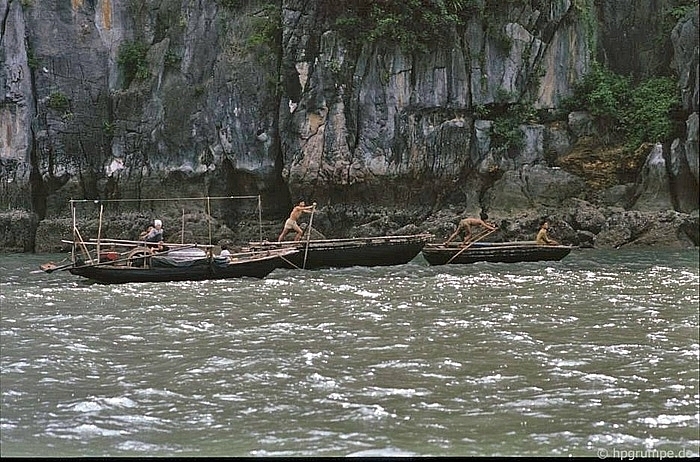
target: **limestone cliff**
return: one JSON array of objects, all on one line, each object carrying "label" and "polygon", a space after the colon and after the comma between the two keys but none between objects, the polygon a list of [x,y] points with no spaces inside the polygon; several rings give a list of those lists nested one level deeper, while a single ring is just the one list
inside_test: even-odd
[{"label": "limestone cliff", "polygon": [[[697,10],[680,19],[670,35],[660,20],[675,1],[526,0],[509,2],[473,1],[465,22],[444,30],[444,36],[425,50],[410,50],[390,41],[357,41],[336,27],[345,2],[238,0],[74,0],[68,1],[0,0],[0,87],[4,89],[0,106],[0,200],[3,210],[28,210],[26,225],[31,231],[22,244],[14,236],[4,248],[32,250],[36,226],[68,215],[67,199],[188,197],[261,194],[266,218],[280,218],[297,198],[314,199],[325,209],[328,227],[336,231],[345,223],[338,209],[360,207],[362,221],[373,221],[372,206],[415,211],[411,218],[394,220],[387,228],[427,224],[441,208],[469,214],[482,209],[506,221],[526,211],[541,215],[568,207],[575,198],[600,207],[698,214],[698,63]],[[648,148],[632,180],[594,191],[581,170],[561,168],[563,159],[594,134],[582,123],[586,115],[553,116],[596,58],[618,72],[640,77],[675,71],[682,99],[686,130],[676,140]],[[518,128],[523,142],[515,146],[497,135],[500,121],[518,104],[533,109],[533,118]],[[238,216],[234,211],[218,210],[218,219],[233,228]],[[17,224],[16,212],[6,226],[8,230]]]}]

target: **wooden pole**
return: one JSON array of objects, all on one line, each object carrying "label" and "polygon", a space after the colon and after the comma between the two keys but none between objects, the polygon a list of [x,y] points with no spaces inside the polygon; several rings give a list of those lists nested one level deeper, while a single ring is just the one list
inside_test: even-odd
[{"label": "wooden pole", "polygon": [[473,245],[473,244],[489,235],[496,231],[496,229],[492,230],[488,230],[485,232],[483,232],[479,235],[466,246],[453,256],[447,261],[447,264],[451,263],[453,260],[463,252]]},{"label": "wooden pole", "polygon": [[185,218],[185,210],[183,207],[182,211],[181,224],[181,244],[184,244],[184,238]]},{"label": "wooden pole", "polygon": [[99,263],[101,252],[100,244],[101,236],[101,232],[103,216],[103,208],[104,208],[102,203],[100,203],[99,220],[98,225],[97,246],[96,245],[97,259],[98,263]]},{"label": "wooden pole", "polygon": [[308,228],[308,232],[306,245],[304,258],[303,269],[307,268],[306,267],[306,263],[307,259],[311,233],[311,228],[316,205],[315,207],[315,204],[312,209],[311,217],[310,218]]},{"label": "wooden pole", "polygon": [[80,240],[80,244],[82,245],[83,251],[88,259],[89,259],[90,264],[93,264],[92,257],[90,253],[85,244],[85,242],[80,234],[79,230],[75,227],[74,226],[74,231],[77,235]]},{"label": "wooden pole", "polygon": [[259,230],[260,242],[262,242],[263,238],[262,225],[262,221],[261,202],[261,197],[262,196],[258,195],[258,210],[259,226]]},{"label": "wooden pole", "polygon": [[210,199],[207,195],[207,217],[209,229],[209,244],[212,245],[212,237],[211,218]]},{"label": "wooden pole", "polygon": [[[105,239],[105,242],[111,245],[135,246],[139,246],[148,245],[147,241],[139,240],[108,239]],[[171,247],[181,248],[184,246],[188,246],[191,244],[183,244],[171,242],[163,241],[164,246]],[[96,239],[90,239],[90,241],[86,241],[85,244],[96,245]],[[209,247],[213,247],[212,245],[202,244],[196,244],[200,247],[205,248]]]},{"label": "wooden pole", "polygon": [[73,224],[73,228],[72,232],[73,236],[73,243],[71,255],[72,261],[75,262],[76,238],[77,240],[76,231],[77,228],[76,223],[76,210],[75,205],[73,201],[71,201],[71,208]]},{"label": "wooden pole", "polygon": [[292,266],[297,269],[301,269],[301,268],[294,264],[294,263],[283,256],[280,256],[281,259],[286,262]]}]

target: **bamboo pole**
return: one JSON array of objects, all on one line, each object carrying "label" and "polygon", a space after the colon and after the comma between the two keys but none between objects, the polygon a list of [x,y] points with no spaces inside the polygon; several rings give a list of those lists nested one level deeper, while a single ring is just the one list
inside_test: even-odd
[{"label": "bamboo pole", "polygon": [[[150,243],[142,240],[135,240],[113,239],[107,239],[106,242],[107,243],[115,245],[134,246],[141,246],[154,245],[154,243]],[[196,246],[204,248],[213,247],[212,245],[202,244],[185,244],[175,243],[163,242],[163,245],[167,247],[175,247],[180,248],[183,246],[197,245]],[[95,245],[97,242],[92,242],[86,241],[85,244]],[[95,239],[90,239],[90,241],[95,241]]]},{"label": "bamboo pole", "polygon": [[212,231],[211,216],[210,199],[208,196],[206,201],[207,211],[207,217],[209,232],[209,244],[212,245]]},{"label": "bamboo pole", "polygon": [[472,246],[473,244],[489,235],[496,231],[496,229],[492,229],[494,230],[488,230],[484,232],[483,232],[471,241],[468,245],[463,248],[453,256],[447,261],[447,264],[451,263],[453,260],[463,252]]},{"label": "bamboo pole", "polygon": [[74,227],[74,233],[76,233],[80,240],[81,241],[79,241],[82,246],[83,251],[90,262],[90,264],[93,264],[92,257],[90,253],[85,244],[85,242],[82,237],[77,227]]},{"label": "bamboo pole", "polygon": [[[185,201],[183,200],[201,201],[203,198],[215,200],[238,199],[255,199],[260,196],[224,196],[216,197],[204,196],[202,197],[169,198],[135,199],[102,199],[98,202],[106,203],[117,202],[141,202],[146,200],[150,202],[169,201]],[[88,199],[78,200],[72,200],[71,198],[70,203],[80,203],[97,202],[97,201]]]},{"label": "bamboo pole", "polygon": [[311,216],[309,221],[308,230],[307,240],[306,245],[304,258],[303,269],[307,268],[306,267],[306,263],[308,254],[308,251],[310,243],[311,229],[313,218],[315,211],[316,206],[314,203],[312,210]]},{"label": "bamboo pole", "polygon": [[97,244],[96,248],[97,258],[98,263],[99,263],[101,252],[100,242],[103,216],[104,205],[101,202],[100,205],[99,219],[98,226]]},{"label": "bamboo pole", "polygon": [[261,210],[262,210],[261,200],[261,196],[259,194],[258,197],[258,208],[259,228],[259,233],[261,243],[263,239],[262,224],[262,214]]},{"label": "bamboo pole", "polygon": [[296,269],[301,269],[301,268],[288,259],[283,256],[280,256],[281,259],[286,262],[292,266]]},{"label": "bamboo pole", "polygon": [[71,258],[74,263],[75,261],[76,239],[76,232],[77,228],[76,217],[76,209],[74,204],[72,200],[70,204],[71,205],[71,209],[73,224],[73,228],[72,232],[73,236],[73,244],[71,254]]},{"label": "bamboo pole", "polygon": [[181,226],[181,244],[184,244],[184,238],[185,218],[185,210],[183,207],[182,211]]}]

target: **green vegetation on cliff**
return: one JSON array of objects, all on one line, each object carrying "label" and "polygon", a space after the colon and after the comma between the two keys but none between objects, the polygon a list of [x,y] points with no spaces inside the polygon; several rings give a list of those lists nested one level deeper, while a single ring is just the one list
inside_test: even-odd
[{"label": "green vegetation on cliff", "polygon": [[[534,0],[399,0],[387,1],[365,0],[340,0],[333,2],[323,2],[322,6],[334,29],[351,42],[368,43],[398,44],[405,52],[427,52],[436,46],[450,46],[455,38],[452,32],[465,25],[470,18],[479,17],[495,38],[502,39],[505,45],[509,45],[509,38],[502,34],[493,32],[492,28],[499,24],[498,17],[511,8],[525,9],[529,8],[536,9],[541,8],[541,2]],[[575,0],[572,6],[575,14],[591,18],[596,17],[591,13],[593,6],[592,0]]]},{"label": "green vegetation on cliff", "polygon": [[123,43],[120,47],[117,62],[121,66],[125,81],[124,87],[128,87],[131,82],[135,79],[144,78],[148,76],[148,71],[146,59],[148,51],[148,47],[144,42],[137,41]]},{"label": "green vegetation on cliff", "polygon": [[463,16],[468,10],[476,8],[478,2],[474,0],[405,0],[380,2],[368,0],[347,0],[323,4],[328,16],[335,19],[334,27],[345,37],[358,42],[381,43],[398,43],[405,51],[427,52],[429,46],[444,44],[451,38],[448,32],[455,26],[463,23]]},{"label": "green vegetation on cliff", "polygon": [[595,62],[590,71],[575,88],[573,96],[564,102],[564,109],[569,111],[586,110],[596,117],[600,131],[603,135],[606,142],[621,142],[633,149],[645,142],[665,142],[673,136],[673,123],[669,114],[674,107],[680,104],[680,98],[677,86],[670,77],[653,77],[642,82],[637,85],[633,85],[630,78],[616,74]]}]

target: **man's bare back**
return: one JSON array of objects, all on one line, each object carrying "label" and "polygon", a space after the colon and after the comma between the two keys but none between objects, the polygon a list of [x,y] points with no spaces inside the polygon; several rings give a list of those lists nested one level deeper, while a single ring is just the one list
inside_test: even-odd
[{"label": "man's bare back", "polygon": [[303,202],[301,202],[300,205],[295,206],[291,212],[289,218],[293,220],[294,221],[298,221],[299,217],[305,212],[308,207],[305,207]]},{"label": "man's bare back", "polygon": [[486,227],[490,229],[489,225],[485,224],[485,222],[479,218],[472,217],[468,217],[461,220],[459,224],[463,227],[466,226],[477,226],[477,225]]},{"label": "man's bare back", "polygon": [[486,222],[482,219],[474,217],[468,217],[459,221],[457,228],[453,234],[444,242],[444,246],[448,244],[462,231],[466,232],[463,242],[465,245],[472,237],[472,226],[478,226],[482,227],[488,231],[492,231],[496,230],[496,226]]}]

